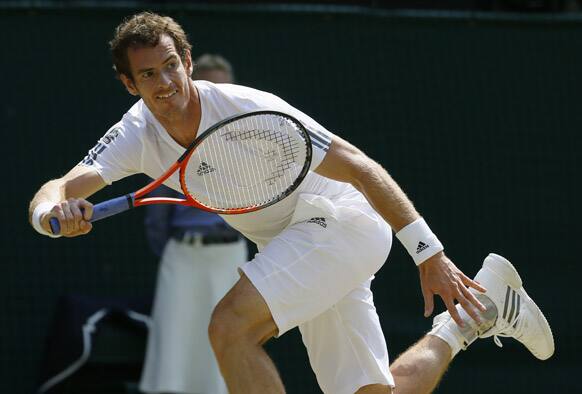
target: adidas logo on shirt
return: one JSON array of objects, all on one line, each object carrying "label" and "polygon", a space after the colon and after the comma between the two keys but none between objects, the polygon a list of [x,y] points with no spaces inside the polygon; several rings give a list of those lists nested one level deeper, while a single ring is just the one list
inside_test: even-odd
[{"label": "adidas logo on shirt", "polygon": [[215,171],[215,168],[203,161],[202,161],[199,166],[197,170],[197,174],[200,176],[210,173]]},{"label": "adidas logo on shirt", "polygon": [[308,220],[307,223],[314,223],[319,225],[324,228],[328,227],[327,226],[326,219],[323,217],[315,217]]},{"label": "adidas logo on shirt", "polygon": [[424,243],[425,242],[420,241],[417,246],[416,253],[417,254],[418,254],[429,247],[429,245]]}]

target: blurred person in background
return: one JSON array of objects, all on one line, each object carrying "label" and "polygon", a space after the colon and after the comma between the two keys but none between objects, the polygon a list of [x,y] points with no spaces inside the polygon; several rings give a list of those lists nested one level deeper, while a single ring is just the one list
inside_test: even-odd
[{"label": "blurred person in background", "polygon": [[[212,311],[218,302],[238,280],[237,266],[247,260],[247,249],[245,240],[238,232],[229,226],[216,214],[185,206],[169,204],[156,204],[146,206],[145,228],[150,247],[157,256],[161,257],[160,262],[145,361],[140,387],[144,393],[226,394],[227,390],[208,339],[208,327]],[[204,80],[216,83],[234,83],[233,69],[229,62],[220,55],[204,54],[195,60],[194,80]],[[181,194],[163,185],[151,195],[168,197],[183,198]]]}]

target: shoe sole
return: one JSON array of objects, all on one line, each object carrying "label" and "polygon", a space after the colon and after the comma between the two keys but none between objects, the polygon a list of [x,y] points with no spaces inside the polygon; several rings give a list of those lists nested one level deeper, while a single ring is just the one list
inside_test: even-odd
[{"label": "shoe sole", "polygon": [[538,306],[529,296],[523,287],[523,282],[516,269],[508,260],[501,256],[490,252],[489,256],[492,259],[486,259],[483,267],[488,269],[510,285],[523,299],[528,301],[526,304],[530,311],[536,318],[538,325],[541,329],[545,339],[547,351],[541,354],[537,354],[528,348],[535,357],[541,360],[545,360],[552,356],[555,350],[554,340],[552,331],[546,318]]}]

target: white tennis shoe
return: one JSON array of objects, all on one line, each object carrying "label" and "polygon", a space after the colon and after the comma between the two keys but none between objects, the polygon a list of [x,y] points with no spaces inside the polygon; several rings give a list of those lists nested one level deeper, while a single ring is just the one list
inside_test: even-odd
[{"label": "white tennis shoe", "polygon": [[477,335],[481,338],[494,337],[494,341],[498,346],[502,347],[499,337],[511,337],[522,343],[537,359],[546,360],[554,354],[554,341],[551,329],[546,319],[540,309],[528,295],[523,287],[522,281],[517,271],[509,261],[501,256],[491,253],[485,258],[483,266],[474,279],[487,289],[486,295],[495,305],[497,309],[497,317],[492,327]]},{"label": "white tennis shoe", "polygon": [[457,310],[465,323],[465,327],[458,326],[447,311],[435,316],[430,334],[441,338],[451,345],[453,357],[459,350],[465,349],[478,338],[494,337],[494,341],[498,346],[502,347],[499,337],[511,337],[523,344],[536,358],[543,360],[548,359],[554,352],[554,341],[551,329],[546,319],[538,307],[525,291],[522,285],[522,281],[516,270],[510,262],[501,256],[492,253],[485,258],[483,266],[474,279],[487,289],[486,293],[480,293],[475,290],[470,290],[485,306],[487,310],[481,313],[482,322],[478,327],[476,322],[457,304]]}]

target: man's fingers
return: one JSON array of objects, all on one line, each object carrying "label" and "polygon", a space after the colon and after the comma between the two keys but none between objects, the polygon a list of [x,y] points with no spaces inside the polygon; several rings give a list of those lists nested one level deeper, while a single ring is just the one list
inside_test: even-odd
[{"label": "man's fingers", "polygon": [[83,211],[83,216],[86,221],[88,221],[92,218],[93,212],[93,204],[83,199],[81,199],[80,201],[79,199],[79,204]]},{"label": "man's fingers", "polygon": [[84,206],[83,213],[84,219],[89,222],[93,215],[93,206],[90,204],[85,207]]},{"label": "man's fingers", "polygon": [[91,231],[92,227],[92,223],[87,221],[82,221],[80,225],[80,231],[82,234],[86,234]]},{"label": "man's fingers", "polygon": [[463,294],[465,297],[470,303],[481,311],[484,312],[486,311],[486,307],[476,298],[475,294],[470,291],[469,290],[469,289],[463,286],[462,288]]},{"label": "man's fingers", "polygon": [[455,297],[461,306],[467,313],[471,318],[479,324],[481,324],[481,320],[477,310],[485,311],[487,309],[464,284],[468,282],[473,282],[467,276],[462,273],[459,273],[460,278],[462,283],[458,284],[458,293]]},{"label": "man's fingers", "polygon": [[68,233],[72,233],[77,231],[78,229],[78,222],[75,217],[74,208],[68,201],[63,209],[67,223]]},{"label": "man's fingers", "polygon": [[[477,282],[467,277],[467,276],[462,273],[461,278],[464,285],[472,288],[482,293],[486,293],[486,289]],[[462,286],[464,287],[464,293],[471,303],[481,310],[482,312],[486,311],[486,307],[477,299],[473,293],[469,291],[466,287]]]},{"label": "man's fingers", "polygon": [[70,224],[69,221],[72,215],[71,214],[68,205],[68,201],[64,201],[60,203],[58,207],[58,211],[60,212],[59,219],[61,230],[61,234],[67,234],[71,232],[73,230],[70,228]]},{"label": "man's fingers", "polygon": [[[476,308],[464,295],[460,295],[456,298],[461,306],[465,311],[477,324],[481,324],[481,320]],[[466,290],[467,289],[463,287],[463,289],[465,289]]]},{"label": "man's fingers", "polygon": [[80,229],[82,234],[87,234],[92,228],[92,224],[89,222],[93,214],[93,205],[84,199],[79,199],[79,206],[82,213],[82,220],[80,223]]},{"label": "man's fingers", "polygon": [[464,327],[464,323],[460,316],[456,307],[452,299],[448,298],[443,298],[445,305],[451,316],[454,320],[460,327]]},{"label": "man's fingers", "polygon": [[92,215],[92,204],[83,199],[78,199],[70,198],[70,199],[63,201],[53,209],[53,216],[57,217],[60,223],[62,235],[71,236],[88,233],[91,229],[93,227],[89,225],[89,221]]},{"label": "man's fingers", "polygon": [[83,214],[80,207],[76,204],[71,204],[70,202],[69,206],[74,219],[75,223],[79,223],[82,219],[83,221]]},{"label": "man's fingers", "polygon": [[465,286],[470,287],[482,293],[486,293],[487,289],[477,282],[471,279],[465,275],[461,273],[461,278],[463,283]]},{"label": "man's fingers", "polygon": [[425,307],[424,310],[424,317],[428,317],[433,313],[434,307],[434,296],[432,292],[424,286],[421,286],[421,288],[424,300]]}]

